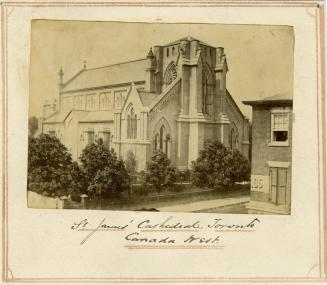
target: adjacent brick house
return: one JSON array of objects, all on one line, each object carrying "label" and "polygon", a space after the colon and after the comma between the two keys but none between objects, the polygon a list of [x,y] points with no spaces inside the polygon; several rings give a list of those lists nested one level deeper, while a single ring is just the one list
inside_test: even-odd
[{"label": "adjacent brick house", "polygon": [[290,214],[291,206],[291,182],[292,136],[292,99],[286,95],[277,95],[263,99],[250,101],[243,101],[244,104],[252,106],[253,110],[252,121],[252,148],[251,171],[251,199],[248,205],[249,213],[265,213]]}]

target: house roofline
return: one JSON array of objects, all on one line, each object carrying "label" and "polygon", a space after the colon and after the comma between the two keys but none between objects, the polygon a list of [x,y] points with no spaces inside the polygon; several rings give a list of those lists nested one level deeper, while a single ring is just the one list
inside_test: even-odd
[{"label": "house roofline", "polygon": [[242,101],[243,104],[252,106],[265,105],[292,105],[293,103],[293,99],[279,99],[275,100],[263,99],[261,100],[254,100]]}]

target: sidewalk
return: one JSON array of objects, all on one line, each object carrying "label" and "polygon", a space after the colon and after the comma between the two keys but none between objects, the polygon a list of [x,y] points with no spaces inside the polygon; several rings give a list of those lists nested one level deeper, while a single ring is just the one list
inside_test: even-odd
[{"label": "sidewalk", "polygon": [[218,199],[205,201],[193,202],[185,204],[185,203],[182,204],[163,207],[157,208],[160,212],[196,212],[203,211],[215,208],[237,205],[243,203],[249,202],[250,198],[249,196],[242,196],[244,197],[226,198]]}]

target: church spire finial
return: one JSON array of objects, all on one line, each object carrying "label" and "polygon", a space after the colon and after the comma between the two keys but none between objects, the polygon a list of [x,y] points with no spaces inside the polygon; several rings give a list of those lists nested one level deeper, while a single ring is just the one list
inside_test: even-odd
[{"label": "church spire finial", "polygon": [[59,84],[62,85],[63,83],[63,79],[64,73],[62,68],[61,66],[58,74],[59,76]]},{"label": "church spire finial", "polygon": [[151,47],[147,55],[147,58],[153,58],[154,56],[152,49]]}]

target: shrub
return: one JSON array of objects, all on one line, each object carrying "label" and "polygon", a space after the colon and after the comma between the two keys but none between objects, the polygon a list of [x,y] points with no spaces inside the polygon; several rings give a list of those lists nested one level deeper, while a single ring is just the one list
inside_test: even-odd
[{"label": "shrub", "polygon": [[102,141],[97,141],[97,142],[89,145],[83,150],[80,158],[83,170],[89,182],[87,190],[90,195],[103,197],[108,196],[115,198],[124,190],[128,188],[128,184],[130,179],[123,161],[117,158],[117,156],[113,149],[109,150],[103,145]]},{"label": "shrub", "polygon": [[28,177],[27,190],[34,191],[40,193],[45,192],[52,196],[58,196],[70,194],[70,193],[82,191],[83,187],[83,178],[79,167],[76,163],[72,163],[71,155],[63,144],[55,137],[46,134],[42,134],[36,138],[29,138],[28,153]]},{"label": "shrub", "polygon": [[191,174],[190,170],[186,169],[188,170],[182,171],[177,171],[176,176],[176,181],[180,183],[185,182],[183,183],[187,182],[190,182],[190,178]]},{"label": "shrub", "polygon": [[153,156],[151,157],[151,161],[147,163],[146,171],[145,176],[145,182],[153,186],[159,194],[164,188],[172,187],[176,179],[176,173],[175,168],[170,165],[170,161],[167,157],[161,150],[155,152]]},{"label": "shrub", "polygon": [[94,179],[96,175],[99,170],[104,170],[105,167],[109,167],[109,168],[115,164],[117,160],[117,157],[113,149],[109,150],[104,146],[102,140],[99,140],[96,142],[88,145],[84,148],[80,157],[81,165],[82,163],[82,168],[85,173],[88,180],[90,183]]},{"label": "shrub", "polygon": [[69,165],[68,170],[67,180],[68,184],[67,189],[69,194],[74,195],[79,195],[82,193],[86,193],[86,191],[88,184],[87,178],[79,166],[77,162],[73,162],[73,163]]},{"label": "shrub", "polygon": [[240,182],[249,180],[250,172],[250,167],[246,158],[237,150],[232,150],[227,148],[221,143],[217,141],[208,141],[205,145],[204,149],[200,151],[200,154],[197,160],[192,162],[192,173],[191,177],[192,183],[199,187],[206,187],[215,188],[221,185],[228,188],[235,184],[235,182]]}]

